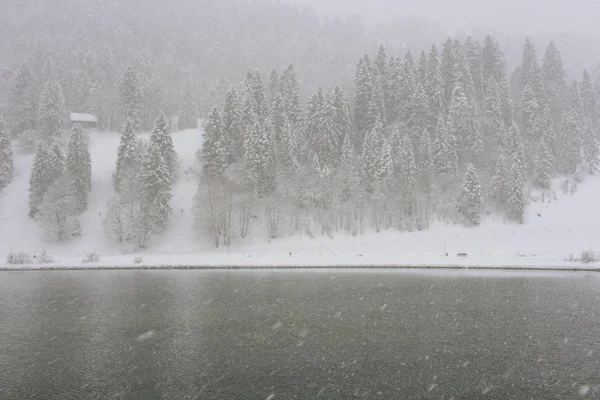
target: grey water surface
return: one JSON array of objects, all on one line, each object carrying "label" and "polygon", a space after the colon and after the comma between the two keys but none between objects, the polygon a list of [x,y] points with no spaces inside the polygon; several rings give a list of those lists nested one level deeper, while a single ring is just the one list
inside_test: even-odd
[{"label": "grey water surface", "polygon": [[600,399],[600,275],[585,273],[557,273],[409,271],[64,271],[0,272],[0,399],[410,399]]}]

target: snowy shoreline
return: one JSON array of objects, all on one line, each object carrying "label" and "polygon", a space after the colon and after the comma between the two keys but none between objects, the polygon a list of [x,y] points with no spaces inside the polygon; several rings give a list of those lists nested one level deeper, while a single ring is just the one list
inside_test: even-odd
[{"label": "snowy shoreline", "polygon": [[125,270],[129,271],[136,270],[331,270],[444,270],[455,271],[478,270],[515,271],[532,271],[549,272],[553,271],[570,272],[600,272],[600,265],[549,266],[547,267],[520,265],[405,265],[401,264],[379,265],[267,265],[144,265],[140,266],[128,265],[91,265],[87,266],[77,265],[32,265],[19,266],[0,266],[0,271],[70,271],[105,270]]}]

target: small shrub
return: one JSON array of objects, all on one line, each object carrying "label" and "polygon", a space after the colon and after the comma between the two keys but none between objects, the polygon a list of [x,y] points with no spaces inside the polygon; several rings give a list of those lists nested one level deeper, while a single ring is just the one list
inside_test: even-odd
[{"label": "small shrub", "polygon": [[143,261],[143,257],[139,256],[138,256],[134,258],[134,263],[137,264],[141,264]]},{"label": "small shrub", "polygon": [[7,257],[7,261],[6,259],[7,264],[12,265],[18,265],[31,264],[31,257],[28,253],[22,252],[14,253],[11,251]]},{"label": "small shrub", "polygon": [[41,264],[50,264],[54,262],[54,259],[50,254],[49,255],[45,249],[41,254],[38,261]]},{"label": "small shrub", "polygon": [[100,259],[98,254],[95,252],[91,252],[93,253],[88,253],[83,260],[84,263],[92,263],[99,262]]},{"label": "small shrub", "polygon": [[580,261],[584,263],[590,263],[600,261],[600,253],[589,250],[585,250],[587,251],[582,251],[580,258]]}]

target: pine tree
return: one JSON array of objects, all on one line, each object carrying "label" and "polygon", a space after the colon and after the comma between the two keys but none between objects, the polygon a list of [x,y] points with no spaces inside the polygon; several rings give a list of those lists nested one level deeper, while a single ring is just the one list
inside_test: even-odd
[{"label": "pine tree", "polygon": [[39,110],[39,126],[42,134],[42,138],[50,141],[58,139],[62,136],[64,127],[65,109],[65,103],[63,94],[59,84],[52,82],[47,82],[44,88],[44,91],[41,98]]},{"label": "pine tree", "polygon": [[316,93],[311,96],[308,103],[306,117],[306,121],[305,136],[308,141],[315,152],[320,151],[319,147],[320,137],[322,133],[321,130],[323,126],[323,112],[325,108],[325,96],[321,87],[319,87]]},{"label": "pine tree", "polygon": [[558,155],[558,139],[554,127],[554,122],[551,113],[550,109],[547,105],[543,111],[539,120],[537,130],[538,130],[537,137],[544,141],[548,148],[553,158],[556,162]]},{"label": "pine tree", "polygon": [[394,172],[399,179],[400,196],[404,212],[411,216],[414,212],[416,203],[416,176],[417,172],[414,153],[410,139],[406,134],[401,134],[397,129],[394,133],[395,137],[394,141],[396,145],[395,155],[396,155]]},{"label": "pine tree", "polygon": [[76,212],[81,213],[87,209],[88,196],[92,189],[91,172],[91,159],[87,141],[83,134],[82,128],[80,124],[75,124],[72,129],[72,134],[69,143],[66,161],[66,171],[67,179],[71,179],[70,186],[74,191],[73,196],[74,203],[73,205]]},{"label": "pine tree", "polygon": [[483,139],[477,122],[476,115],[473,105],[469,101],[464,92],[461,84],[457,84],[452,96],[452,100],[449,111],[449,116],[452,123],[447,125],[450,133],[458,142],[463,151],[461,159],[475,161],[481,158],[483,151]]},{"label": "pine tree", "polygon": [[169,179],[173,182],[175,178],[177,159],[177,155],[175,151],[170,128],[167,123],[167,121],[163,113],[160,113],[154,125],[154,127],[150,137],[151,146],[155,145],[160,149],[162,157],[166,163],[169,173]]},{"label": "pine tree", "polygon": [[377,117],[374,127],[366,134],[363,148],[362,163],[362,175],[367,189],[371,190],[373,186],[376,182],[385,178],[390,166],[383,151],[385,143],[385,135],[382,123],[380,117]]},{"label": "pine tree", "polygon": [[500,154],[496,162],[494,173],[492,180],[491,196],[495,201],[498,206],[504,207],[508,201],[510,191],[509,187],[510,179],[510,172],[507,166],[504,156]]},{"label": "pine tree", "polygon": [[262,76],[259,70],[252,69],[247,72],[244,84],[245,88],[245,94],[246,98],[251,99],[254,113],[261,121],[268,117],[268,107]]},{"label": "pine tree", "polygon": [[181,130],[198,128],[198,107],[196,95],[196,89],[195,84],[191,76],[188,76],[185,81],[182,92],[181,105],[181,109],[179,115],[179,129]]},{"label": "pine tree", "polygon": [[287,117],[289,123],[295,126],[303,120],[303,101],[302,101],[300,85],[293,64],[289,64],[287,68],[284,70],[280,80],[280,90],[284,99]]},{"label": "pine tree", "polygon": [[37,97],[35,86],[35,81],[27,64],[22,64],[17,71],[13,82],[10,88],[9,105],[11,112],[11,125],[13,134],[18,137],[27,131],[32,131],[36,129],[37,125]]},{"label": "pine tree", "polygon": [[276,95],[279,91],[280,85],[279,75],[276,69],[273,69],[270,75],[269,84],[269,100],[272,102]]},{"label": "pine tree", "polygon": [[455,71],[456,60],[456,56],[452,42],[452,41],[449,37],[446,42],[444,42],[442,51],[441,66],[442,77],[444,82],[445,103],[448,108],[449,105],[452,98],[453,91],[455,87],[456,80]]},{"label": "pine tree", "polygon": [[431,184],[431,175],[433,168],[433,164],[432,145],[429,132],[425,130],[420,136],[417,149],[416,166],[419,176],[419,181],[423,189],[427,192],[429,192]]},{"label": "pine tree", "polygon": [[552,154],[547,144],[543,139],[538,148],[538,152],[536,156],[536,175],[535,180],[537,186],[543,189],[549,189],[551,185],[552,172],[554,166],[554,162]]},{"label": "pine tree", "polygon": [[576,111],[571,111],[563,116],[560,129],[558,149],[559,149],[558,159],[558,163],[560,171],[566,174],[574,174],[576,167],[581,163],[581,142],[580,127],[578,121],[578,117]]},{"label": "pine tree", "polygon": [[167,227],[172,211],[170,204],[171,196],[171,179],[169,163],[163,156],[165,152],[158,142],[151,142],[149,150],[141,171],[141,208],[139,226],[139,231],[136,236],[139,248],[146,248],[151,237],[156,234],[164,231]]},{"label": "pine tree", "polygon": [[228,153],[231,157],[231,162],[242,159],[244,152],[244,130],[242,124],[242,111],[240,101],[236,90],[233,86],[226,94],[222,115],[223,129],[226,142],[229,146]]},{"label": "pine tree", "polygon": [[514,222],[523,223],[525,206],[524,182],[521,167],[513,159],[513,162],[510,173],[510,177],[508,189],[509,189],[508,196],[508,215]]},{"label": "pine tree", "polygon": [[8,125],[4,119],[0,115],[0,192],[12,181],[14,169],[12,146],[12,141],[8,131]]},{"label": "pine tree", "polygon": [[336,85],[333,89],[332,96],[332,105],[334,112],[334,118],[337,131],[341,133],[342,136],[350,135],[352,134],[351,129],[352,127],[350,102],[346,93],[340,85]]},{"label": "pine tree", "polygon": [[434,140],[432,144],[432,151],[434,164],[436,172],[441,175],[455,171],[458,167],[457,162],[456,152],[454,144],[454,140],[448,131],[443,119],[439,117]]},{"label": "pine tree", "polygon": [[561,115],[565,108],[564,100],[568,91],[566,76],[560,52],[554,42],[550,42],[547,48],[543,59],[542,68],[542,75],[548,98],[548,102],[553,116],[556,121],[560,120]]},{"label": "pine tree", "polygon": [[584,161],[589,164],[590,169],[589,170],[590,174],[594,174],[594,172],[598,170],[598,166],[600,165],[600,144],[598,138],[598,134],[594,130],[591,124],[587,123],[584,129],[583,136],[583,145]]},{"label": "pine tree", "polygon": [[[508,134],[508,151],[512,162],[511,173],[512,174],[513,170],[519,172],[519,182],[521,182],[521,186],[523,186],[525,181],[527,170],[527,162],[525,152],[525,148],[522,136],[515,122],[513,123],[509,129]],[[513,174],[510,176],[514,178]]]},{"label": "pine tree", "polygon": [[430,114],[426,94],[420,83],[417,83],[414,90],[411,95],[408,105],[407,125],[409,129],[413,133],[415,137],[425,130],[429,128],[430,118]]},{"label": "pine tree", "polygon": [[520,88],[521,92],[529,83],[530,86],[534,79],[535,68],[537,70],[537,53],[528,36],[525,41],[523,52],[521,67]]},{"label": "pine tree", "polygon": [[581,87],[581,96],[583,111],[583,117],[587,120],[592,124],[596,122],[600,116],[598,114],[598,104],[589,72],[586,70],[584,70],[582,78]]},{"label": "pine tree", "polygon": [[480,103],[483,99],[483,70],[481,53],[482,51],[479,43],[471,37],[467,37],[464,44],[464,50],[475,90],[476,98]]},{"label": "pine tree", "polygon": [[141,164],[137,147],[136,134],[134,130],[134,125],[130,119],[127,119],[124,124],[122,129],[122,133],[118,149],[116,171],[114,175],[114,179],[115,189],[120,192],[123,190],[123,176],[126,175],[131,168],[138,168]]},{"label": "pine tree", "polygon": [[354,107],[354,120],[356,132],[360,138],[364,137],[366,131],[370,129],[374,126],[374,116],[372,115],[371,104],[373,102],[374,86],[371,63],[369,58],[366,54],[359,62],[357,68],[355,78]]},{"label": "pine tree", "polygon": [[225,141],[223,125],[220,113],[215,106],[209,115],[205,128],[204,139],[202,150],[202,159],[204,175],[208,178],[214,180],[221,180],[228,164],[227,144]]},{"label": "pine tree", "polygon": [[43,199],[43,197],[49,186],[47,179],[49,163],[49,149],[43,144],[39,144],[36,153],[29,181],[29,216],[33,218],[35,217],[39,210],[39,206]]},{"label": "pine tree", "polygon": [[123,120],[125,121],[129,119],[133,129],[135,132],[139,132],[141,127],[142,110],[142,106],[143,101],[141,89],[137,74],[132,65],[129,65],[121,77],[119,84],[119,90],[121,106],[121,115]]},{"label": "pine tree", "polygon": [[439,58],[436,47],[432,45],[432,47],[428,61],[427,71],[426,88],[429,104],[430,117],[429,122],[432,134],[433,133],[439,117],[445,118],[446,105],[445,98],[445,89]]},{"label": "pine tree", "polygon": [[272,192],[276,189],[276,183],[275,179],[276,173],[276,150],[273,138],[273,132],[270,120],[268,119],[261,122],[257,120],[250,131],[246,146],[246,156],[249,162],[252,173],[254,177],[254,189],[259,194],[264,194]]},{"label": "pine tree", "polygon": [[73,183],[69,177],[68,174],[64,173],[53,181],[44,195],[36,217],[40,224],[42,229],[50,240],[62,242],[75,235],[80,234],[80,225],[77,219],[77,213],[76,209],[78,201],[74,195],[76,189],[73,187]]},{"label": "pine tree", "polygon": [[584,180],[583,172],[582,171],[579,164],[578,166],[577,164],[574,175],[574,179],[576,183],[582,183]]},{"label": "pine tree", "polygon": [[[482,60],[482,68],[483,82],[485,83],[489,82],[492,77],[499,83],[506,79],[505,67],[502,56],[503,57],[498,45],[492,37],[488,35],[484,41],[484,45],[481,56]],[[487,88],[483,89],[487,91]]]},{"label": "pine tree", "polygon": [[482,193],[480,179],[473,164],[468,164],[463,182],[461,195],[459,201],[458,210],[465,220],[470,225],[479,225],[484,202]]}]

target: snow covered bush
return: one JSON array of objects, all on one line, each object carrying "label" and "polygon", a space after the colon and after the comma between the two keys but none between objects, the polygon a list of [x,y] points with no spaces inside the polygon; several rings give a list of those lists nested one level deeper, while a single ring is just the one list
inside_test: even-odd
[{"label": "snow covered bush", "polygon": [[589,250],[585,250],[587,251],[582,251],[580,258],[580,261],[584,263],[590,263],[600,261],[600,254],[597,252]]},{"label": "snow covered bush", "polygon": [[38,261],[41,264],[50,264],[54,262],[54,258],[49,254],[48,254],[46,250],[44,249],[40,255]]},{"label": "snow covered bush", "polygon": [[141,264],[143,261],[143,257],[139,256],[138,256],[134,258],[134,263],[137,264]]},{"label": "snow covered bush", "polygon": [[87,254],[86,254],[83,260],[82,259],[83,263],[94,263],[99,262],[100,259],[98,254],[96,252],[92,252]]},{"label": "snow covered bush", "polygon": [[10,265],[18,265],[31,264],[31,257],[28,253],[24,252],[13,253],[12,250],[7,257],[6,262]]}]

